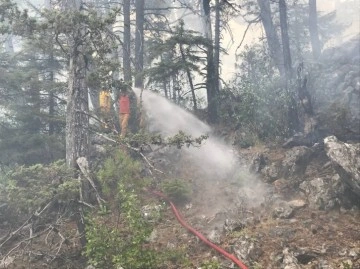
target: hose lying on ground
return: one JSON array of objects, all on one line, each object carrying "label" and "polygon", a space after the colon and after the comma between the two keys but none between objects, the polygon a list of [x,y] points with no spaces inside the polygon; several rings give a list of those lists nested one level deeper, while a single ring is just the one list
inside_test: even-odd
[{"label": "hose lying on ground", "polygon": [[201,240],[206,244],[220,253],[224,256],[229,259],[233,262],[241,269],[249,269],[242,262],[233,255],[227,252],[223,249],[216,245],[210,241],[203,235],[199,232],[186,223],[181,216],[178,211],[174,204],[170,201],[170,199],[163,194],[159,192],[153,191],[149,191],[152,193],[162,198],[167,201],[170,205],[172,210],[180,224]]}]

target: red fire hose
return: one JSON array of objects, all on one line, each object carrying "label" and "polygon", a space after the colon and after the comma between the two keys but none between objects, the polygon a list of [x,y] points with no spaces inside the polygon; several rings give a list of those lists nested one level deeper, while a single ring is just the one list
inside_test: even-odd
[{"label": "red fire hose", "polygon": [[224,256],[226,257],[236,264],[239,268],[244,269],[248,269],[241,261],[234,256],[234,255],[230,254],[223,249],[213,243],[206,238],[206,237],[186,223],[181,216],[178,211],[174,204],[170,201],[170,199],[163,194],[159,192],[153,191],[149,191],[156,195],[166,200],[170,205],[172,210],[180,224],[187,229],[193,234],[203,241],[206,244],[212,248],[216,250]]}]

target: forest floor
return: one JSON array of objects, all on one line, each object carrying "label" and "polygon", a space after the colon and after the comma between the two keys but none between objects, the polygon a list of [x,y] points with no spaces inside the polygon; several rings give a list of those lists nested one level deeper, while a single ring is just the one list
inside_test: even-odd
[{"label": "forest floor", "polygon": [[[235,249],[240,246],[251,242],[251,246],[246,249],[247,253],[245,264],[250,268],[257,269],[284,268],[284,249],[289,249],[297,258],[300,267],[287,267],[290,268],[304,268],[308,269],[327,268],[360,269],[360,210],[356,207],[350,210],[339,208],[329,211],[315,210],[305,206],[297,209],[290,218],[283,219],[273,218],[274,204],[270,203],[243,203],[240,209],[234,199],[237,195],[238,187],[225,182],[215,182],[211,184],[198,179],[196,191],[187,205],[177,207],[187,223],[206,236],[210,235],[212,231],[220,230],[217,244],[228,252],[236,255]],[[167,268],[213,268],[211,267],[201,267],[204,262],[215,261],[219,262],[223,268],[237,268],[232,263],[228,261],[219,253],[204,244],[180,225],[168,207],[162,222],[157,226],[158,234],[156,245],[164,247],[184,247],[185,255],[191,262],[184,267],[174,264],[169,264]],[[306,171],[306,176],[316,177],[328,172],[324,163],[329,161],[320,153],[317,159],[313,160]],[[275,194],[286,201],[304,198],[298,190],[285,187]],[[234,220],[246,224],[231,231],[225,232],[221,230],[226,219]],[[279,160],[285,156],[285,150],[278,148],[268,151],[267,156],[275,160]],[[240,155],[246,156],[261,152],[263,148],[240,149]],[[252,191],[261,198],[264,192],[254,185]]]},{"label": "forest floor", "polygon": [[[182,173],[177,175],[193,186],[192,195],[186,204],[177,205],[178,210],[188,224],[208,238],[211,237],[219,247],[236,256],[250,269],[276,269],[280,268],[303,269],[360,269],[360,209],[356,208],[346,210],[342,208],[329,211],[315,210],[310,208],[306,205],[297,209],[291,217],[283,219],[273,217],[275,205],[270,202],[266,202],[265,196],[271,193],[286,201],[298,199],[304,199],[298,190],[285,187],[278,188],[272,184],[263,185],[260,174],[253,178],[255,182],[249,185],[240,186],[232,181],[219,180],[211,181],[198,175],[195,179],[193,168],[189,163],[180,164]],[[168,204],[162,209],[161,218],[155,225],[156,235],[148,245],[161,252],[173,250],[174,255],[160,268],[180,269],[237,268],[234,264],[219,253],[208,246],[184,228],[176,219]],[[47,249],[48,245],[44,244],[44,237],[34,243],[33,257],[39,256],[39,262],[33,259],[31,263],[27,261],[18,261],[5,268],[57,268],[46,266],[41,248]],[[77,244],[64,244],[62,251],[67,259],[61,262],[61,268],[86,268]],[[306,171],[306,176],[314,177],[323,175],[329,172],[325,165],[327,161],[323,154],[319,154],[311,163]],[[255,154],[263,151],[265,147],[254,147],[246,149],[238,149],[238,154],[247,160]],[[285,150],[275,147],[271,149],[267,148],[267,155],[272,161],[281,160],[285,155]],[[285,267],[284,260],[284,252],[287,248],[297,259],[298,267]],[[143,202],[150,204],[162,203],[159,198],[144,191]],[[225,231],[224,224],[228,219],[240,225],[235,225],[234,229]],[[245,192],[251,199],[244,201],[238,199],[239,190]],[[76,233],[76,228],[73,223],[68,223],[69,233]]]}]

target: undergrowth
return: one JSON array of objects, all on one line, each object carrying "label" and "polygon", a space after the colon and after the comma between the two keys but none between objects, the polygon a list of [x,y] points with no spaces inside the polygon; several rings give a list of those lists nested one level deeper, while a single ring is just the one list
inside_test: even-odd
[{"label": "undergrowth", "polygon": [[[99,212],[89,215],[87,219],[86,232],[87,244],[83,254],[88,258],[89,263],[98,268],[131,268],[136,269],[149,268],[168,268],[168,263],[183,264],[186,262],[182,250],[173,249],[157,250],[151,247],[151,235],[154,229],[157,219],[149,220],[143,216],[142,211],[143,206],[142,204],[143,188],[147,186],[150,180],[142,178],[140,162],[133,159],[125,152],[120,150],[115,150],[107,160],[97,174],[103,191],[107,195],[108,201],[112,201],[112,203]],[[114,210],[108,210],[111,206]]]},{"label": "undergrowth", "polygon": [[184,203],[188,201],[189,201],[191,193],[191,189],[189,185],[187,185],[184,181],[177,179],[173,180],[170,180],[163,182],[161,187],[163,191],[170,199],[171,200],[176,203]]}]

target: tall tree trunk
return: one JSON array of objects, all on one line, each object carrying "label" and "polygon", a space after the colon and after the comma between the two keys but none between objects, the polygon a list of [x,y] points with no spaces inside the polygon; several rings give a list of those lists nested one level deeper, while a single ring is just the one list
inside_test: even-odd
[{"label": "tall tree trunk", "polygon": [[300,130],[300,124],[298,111],[296,99],[293,92],[290,88],[290,83],[293,74],[290,47],[289,37],[288,33],[287,12],[287,8],[285,0],[279,0],[280,25],[283,52],[283,56],[285,71],[285,77],[284,83],[285,89],[289,97],[288,118],[289,129],[293,132],[296,132]]},{"label": "tall tree trunk", "polygon": [[[77,168],[76,161],[78,157],[87,157],[89,144],[89,122],[88,91],[85,78],[86,76],[87,65],[85,59],[85,46],[80,44],[78,40],[82,40],[84,37],[85,29],[79,24],[74,26],[73,33],[69,39],[69,47],[70,51],[69,56],[69,77],[67,95],[66,122],[66,162],[69,168]],[[74,11],[79,11],[82,0],[73,1],[73,3],[67,7]]]},{"label": "tall tree trunk", "polygon": [[165,98],[168,99],[169,97],[168,91],[167,88],[167,83],[165,79],[164,78],[162,85],[163,83],[163,87]]},{"label": "tall tree trunk", "polygon": [[179,103],[179,88],[177,79],[176,75],[172,75],[171,79],[172,81],[172,90],[173,94],[172,97],[174,103],[177,104]]},{"label": "tall tree trunk", "polygon": [[321,48],[318,31],[318,25],[317,8],[317,4],[316,0],[309,0],[309,29],[311,41],[311,43],[314,61],[318,59],[321,53]]},{"label": "tall tree trunk", "polygon": [[[69,73],[67,95],[66,118],[66,163],[69,168],[74,170],[74,176],[77,176],[81,184],[79,195],[81,200],[86,200],[89,192],[89,186],[86,181],[82,179],[82,175],[77,164],[77,159],[84,156],[87,160],[89,147],[89,121],[88,90],[86,82],[87,64],[85,52],[86,52],[86,27],[82,24],[78,23],[73,26],[72,34],[68,35],[69,60],[68,75]],[[83,247],[86,245],[85,228],[85,223],[82,210],[82,207],[78,206],[76,214],[77,227],[80,235],[80,242]],[[66,0],[63,7],[73,13],[82,12],[81,8],[83,5],[83,0]]]},{"label": "tall tree trunk", "polygon": [[290,47],[289,37],[288,32],[287,11],[287,7],[285,1],[286,0],[279,0],[280,23],[283,54],[284,64],[287,82],[288,80],[289,82],[292,76],[292,65]]},{"label": "tall tree trunk", "polygon": [[[50,89],[48,101],[49,111],[49,126],[48,133],[49,135],[53,135],[55,132],[55,126],[54,122],[55,114],[55,99],[54,92],[51,90]],[[54,77],[53,64],[54,60],[53,51],[51,51],[49,61],[50,67],[51,65],[48,76],[49,75],[48,79],[51,84],[54,82]]]},{"label": "tall tree trunk", "polygon": [[89,111],[88,104],[88,93],[85,80],[86,72],[86,66],[83,55],[79,52],[83,49],[79,47],[73,47],[70,59],[69,74],[69,78],[67,96],[66,123],[66,161],[69,168],[76,168],[76,160],[80,157],[87,157],[88,154],[89,138],[88,130],[89,126],[89,120],[88,115]]},{"label": "tall tree trunk", "polygon": [[135,44],[135,87],[142,88],[143,88],[143,65],[144,33],[144,28],[143,30],[144,22],[144,0],[136,0],[135,4],[136,6],[136,23]]},{"label": "tall tree trunk", "polygon": [[[92,109],[95,113],[96,115],[99,119],[101,118],[100,107],[100,102],[99,97],[101,89],[101,86],[100,88],[96,86],[90,85],[88,85],[88,88],[89,98],[92,105]],[[96,68],[92,60],[90,60],[88,64],[87,69],[88,73],[96,72]]]},{"label": "tall tree trunk", "polygon": [[[81,180],[81,177],[78,173],[78,169],[76,161],[79,157],[83,157],[87,158],[89,145],[89,120],[88,115],[89,111],[88,102],[88,95],[87,86],[85,81],[86,71],[86,65],[83,54],[84,48],[75,44],[74,40],[70,40],[71,47],[69,71],[69,77],[67,95],[66,120],[66,162],[68,167],[74,169],[79,178],[81,183],[80,196],[81,201],[87,192],[88,187],[85,182]],[[82,210],[79,206],[76,216],[77,216],[77,225],[80,236],[80,241],[82,246],[86,246],[85,227],[85,223],[83,217]],[[75,35],[76,38],[81,38],[81,30],[77,29]]]},{"label": "tall tree trunk", "polygon": [[[55,132],[55,126],[54,122],[55,114],[55,104],[56,106],[55,98],[53,90],[50,90],[48,99],[49,115],[48,134],[52,136]],[[53,37],[51,37],[50,42],[50,51],[48,64],[49,66],[48,75],[47,79],[50,83],[52,85],[54,81],[54,54]],[[49,11],[51,8],[51,1],[49,0],[45,0],[45,6]]]},{"label": "tall tree trunk", "polygon": [[279,71],[281,76],[284,77],[285,75],[285,71],[283,57],[279,40],[275,27],[273,23],[271,13],[270,0],[257,0],[258,4],[260,8],[260,15],[267,39],[268,44],[271,56],[271,57]]},{"label": "tall tree trunk", "polygon": [[[191,74],[191,73],[188,67],[186,67],[186,71],[189,83],[192,96],[193,104],[193,109],[195,113],[197,110],[197,101],[195,91],[193,80]],[[179,48],[180,46],[180,51],[183,63],[186,63],[185,54],[182,46],[180,43]]]},{"label": "tall tree trunk", "polygon": [[214,85],[216,93],[220,92],[219,91],[220,83],[220,78],[219,74],[220,70],[220,7],[219,0],[215,0],[215,24],[214,35],[215,33],[214,42],[214,77],[215,85]]},{"label": "tall tree trunk", "polygon": [[[48,132],[49,135],[53,135],[55,132],[55,126],[54,122],[55,112],[55,99],[54,92],[50,89],[48,100],[48,111],[49,115]],[[49,68],[47,73],[45,79],[50,82],[50,85],[52,85],[54,81],[54,53],[53,38],[51,38],[50,41],[50,51],[48,63]],[[49,0],[45,0],[44,3],[46,9],[50,10],[51,8],[51,1]]]},{"label": "tall tree trunk", "polygon": [[131,40],[130,23],[131,25],[130,18],[130,0],[124,0],[123,8],[124,16],[124,32],[123,37],[124,35],[123,42],[123,67],[124,79],[125,83],[127,83],[131,85],[131,62],[130,57],[131,53],[130,48]]},{"label": "tall tree trunk", "polygon": [[210,13],[210,0],[203,0],[202,3],[204,15],[203,17],[205,32],[205,36],[211,43],[207,50],[207,65],[206,70],[207,68],[206,83],[207,96],[208,108],[208,120],[212,123],[216,123],[218,119],[217,114],[217,100],[215,83],[214,57],[214,53],[213,55],[214,50],[212,44],[213,39],[212,38],[211,20]]}]

